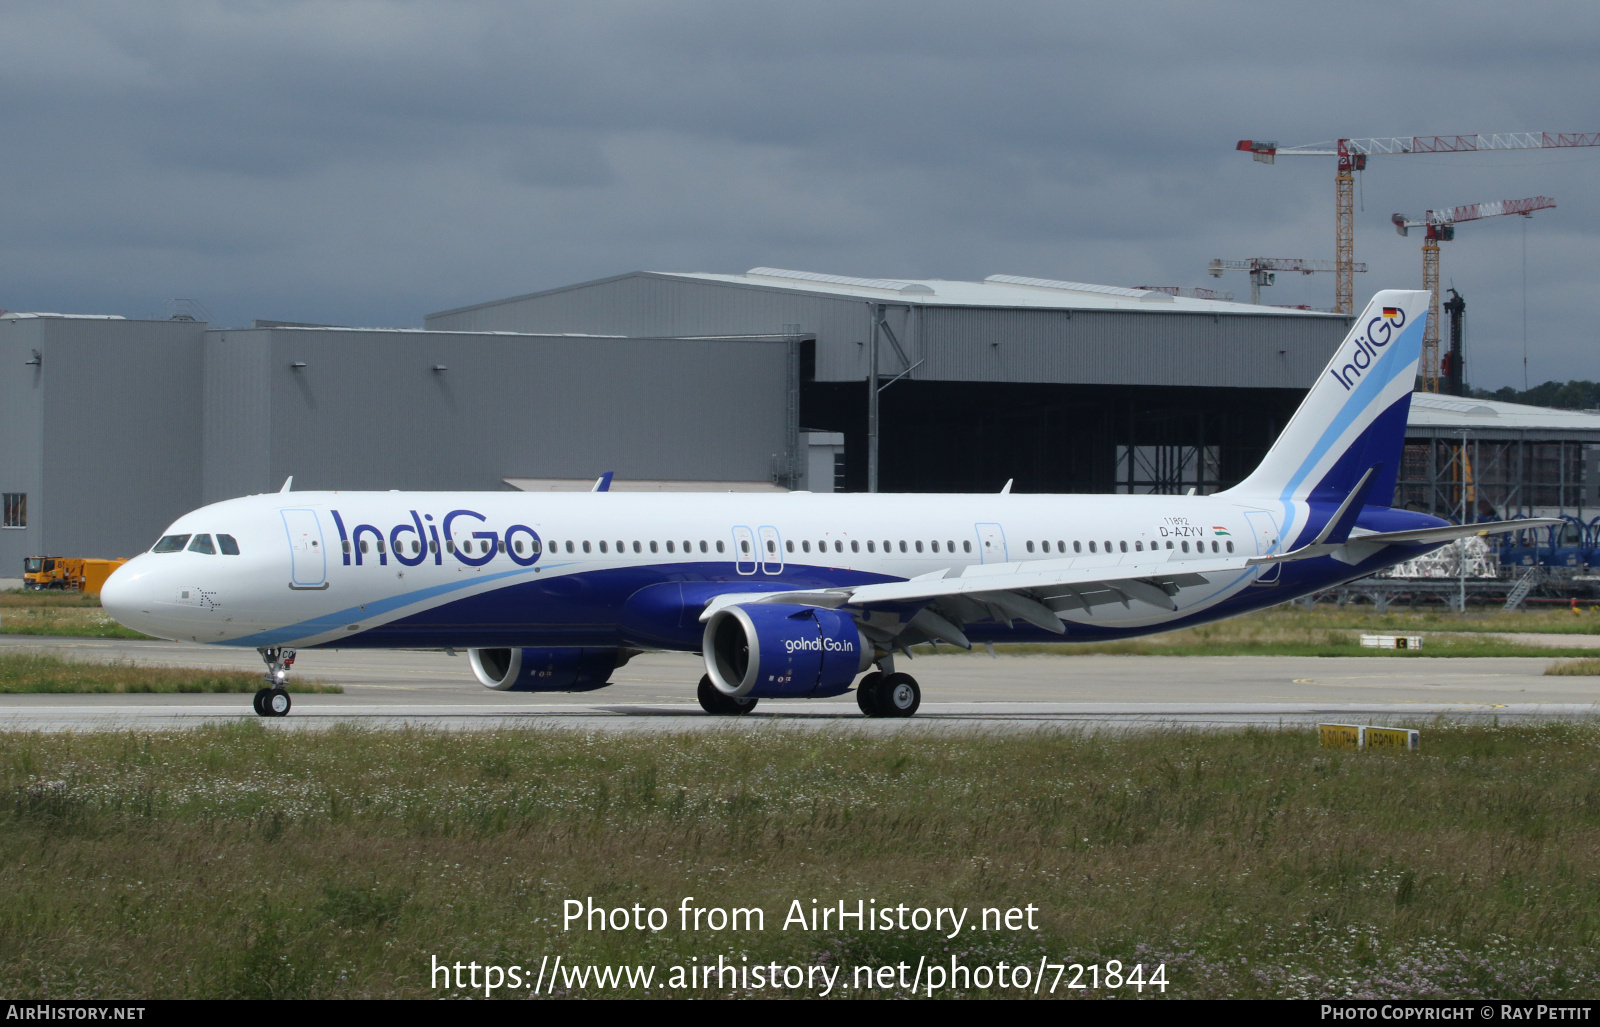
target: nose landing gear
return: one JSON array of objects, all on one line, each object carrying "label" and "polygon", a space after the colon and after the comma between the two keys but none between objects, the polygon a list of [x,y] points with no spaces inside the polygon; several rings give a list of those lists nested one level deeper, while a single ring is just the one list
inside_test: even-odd
[{"label": "nose landing gear", "polygon": [[278,648],[263,648],[258,650],[268,667],[265,677],[270,687],[262,688],[255,693],[253,707],[257,714],[264,717],[280,717],[289,714],[292,703],[285,685],[288,671],[295,661],[296,653],[294,649]]}]

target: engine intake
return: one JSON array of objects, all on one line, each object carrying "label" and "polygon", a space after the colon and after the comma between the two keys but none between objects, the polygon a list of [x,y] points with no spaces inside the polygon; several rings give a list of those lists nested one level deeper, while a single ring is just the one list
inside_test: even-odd
[{"label": "engine intake", "polygon": [[553,648],[543,649],[523,648],[469,649],[469,657],[474,674],[485,687],[500,691],[536,692],[553,691],[588,691],[607,686],[612,671],[627,662],[634,652],[610,648]]},{"label": "engine intake", "polygon": [[846,692],[857,675],[873,663],[874,649],[847,613],[817,607],[774,603],[731,606],[718,611],[707,621],[702,641],[708,675],[719,692],[732,697],[826,697]]}]

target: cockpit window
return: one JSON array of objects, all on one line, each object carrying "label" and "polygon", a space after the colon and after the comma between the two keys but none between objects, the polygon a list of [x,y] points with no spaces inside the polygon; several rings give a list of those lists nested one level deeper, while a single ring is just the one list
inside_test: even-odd
[{"label": "cockpit window", "polygon": [[163,536],[151,550],[155,553],[169,553],[182,551],[188,543],[191,536],[187,534]]},{"label": "cockpit window", "polygon": [[211,555],[215,555],[216,551],[210,534],[196,534],[188,547],[188,551]]},{"label": "cockpit window", "polygon": [[222,554],[227,555],[240,555],[238,544],[233,536],[219,533],[215,538]]}]

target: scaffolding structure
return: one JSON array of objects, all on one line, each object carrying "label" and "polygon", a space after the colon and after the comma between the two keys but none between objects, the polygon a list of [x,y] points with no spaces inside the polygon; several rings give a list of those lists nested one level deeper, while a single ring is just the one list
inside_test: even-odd
[{"label": "scaffolding structure", "polygon": [[1420,393],[1413,395],[1413,407],[1394,504],[1458,522],[1538,516],[1574,516],[1584,521],[1600,513],[1600,484],[1592,470],[1600,450],[1600,413],[1557,410]]}]

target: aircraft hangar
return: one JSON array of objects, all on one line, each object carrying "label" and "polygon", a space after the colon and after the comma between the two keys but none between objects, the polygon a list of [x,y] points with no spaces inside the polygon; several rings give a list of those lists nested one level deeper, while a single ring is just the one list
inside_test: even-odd
[{"label": "aircraft hangar", "polygon": [[[1352,322],[1346,316],[1187,297],[1173,293],[997,274],[978,281],[872,279],[759,267],[742,274],[636,273],[429,314],[425,322],[431,330],[612,333],[630,337],[779,337],[793,340],[795,361],[782,399],[790,408],[792,438],[813,430],[843,435],[843,486],[854,491],[985,491],[1014,480],[1014,490],[1032,492],[1213,491],[1243,477],[1265,451]],[[793,441],[784,467],[804,464]]]},{"label": "aircraft hangar", "polygon": [[265,320],[234,329],[192,322],[0,312],[0,488],[6,503],[0,534],[0,580],[31,555],[122,556],[142,549],[175,517],[208,501],[276,489],[292,474],[295,489],[577,489],[611,470],[619,488],[666,488],[957,491],[1077,492],[1214,491],[1242,478],[1271,443],[1348,328],[1348,317],[1099,285],[1004,275],[973,281],[869,279],[758,267],[742,274],[638,272],[426,315],[424,329],[352,328]]}]

